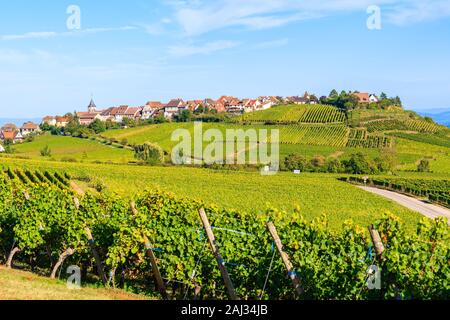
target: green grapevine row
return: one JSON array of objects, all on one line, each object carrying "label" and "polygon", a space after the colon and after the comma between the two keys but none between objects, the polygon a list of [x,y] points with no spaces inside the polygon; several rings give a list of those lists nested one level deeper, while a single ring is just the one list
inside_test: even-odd
[{"label": "green grapevine row", "polygon": [[299,122],[306,123],[344,123],[346,119],[344,113],[333,107],[324,105],[314,105],[308,107],[306,113],[300,118]]},{"label": "green grapevine row", "polygon": [[397,119],[388,119],[384,120],[376,120],[364,123],[361,124],[368,128],[368,132],[377,132],[397,130],[409,131],[413,131],[425,133],[435,133],[441,130],[439,126],[433,123],[427,122],[423,120],[416,120],[408,119],[410,120],[401,121]]},{"label": "green grapevine row", "polygon": [[329,125],[328,126],[318,125],[293,125],[291,126],[280,127],[280,143],[285,144],[292,144],[313,145],[326,146],[343,147],[346,145],[347,127],[340,125],[333,126]]},{"label": "green grapevine row", "polygon": [[407,126],[414,131],[434,133],[440,130],[439,126],[433,123],[427,122],[428,121],[416,120],[409,120],[405,122]]},{"label": "green grapevine row", "polygon": [[406,233],[400,222],[393,215],[376,222],[386,248],[384,260],[378,263],[384,279],[381,290],[368,290],[365,285],[367,267],[373,263],[371,240],[364,230],[347,221],[343,232],[337,234],[328,230],[325,218],[310,223],[303,219],[299,211],[288,214],[273,209],[262,215],[249,215],[241,212],[227,211],[192,200],[179,198],[159,190],[146,191],[133,197],[137,210],[131,210],[130,200],[113,195],[88,193],[76,202],[71,191],[46,184],[24,186],[17,179],[11,180],[5,172],[0,172],[0,260],[6,260],[12,245],[20,251],[14,259],[23,263],[33,261],[35,267],[46,268],[69,249],[75,250],[65,264],[76,264],[94,274],[93,261],[84,227],[92,231],[100,258],[113,284],[122,282],[139,290],[153,293],[151,266],[145,255],[144,238],[150,239],[163,278],[175,284],[181,283],[178,298],[193,298],[195,287],[200,287],[200,299],[223,299],[227,297],[217,264],[208,246],[198,214],[199,208],[205,208],[211,222],[221,252],[239,297],[243,299],[290,299],[294,296],[283,265],[277,255],[271,269],[271,259],[276,251],[264,223],[269,219],[275,222],[286,250],[291,257],[305,291],[303,299],[415,299],[449,298],[450,286],[448,281],[450,250],[448,239],[449,229],[445,219],[423,220],[415,233]]},{"label": "green grapevine row", "polygon": [[6,174],[8,178],[12,180],[16,180],[24,186],[32,185],[37,184],[49,184],[54,185],[62,189],[66,188],[70,186],[70,177],[67,175],[62,175],[57,172],[53,173],[46,171],[43,173],[37,170],[35,171],[25,170],[25,171],[19,168],[13,169],[9,168],[3,171]]},{"label": "green grapevine row", "polygon": [[356,129],[351,129],[350,132],[347,144],[347,147],[358,148],[378,148],[389,147],[393,144],[391,138],[385,136],[379,135],[375,135],[369,134],[365,128],[358,128]]},{"label": "green grapevine row", "polygon": [[244,123],[261,123],[282,124],[286,125],[290,124],[305,123],[345,123],[346,119],[345,113],[332,106],[324,105],[289,105],[287,106],[279,106],[266,110],[246,114],[240,118],[240,121]]}]

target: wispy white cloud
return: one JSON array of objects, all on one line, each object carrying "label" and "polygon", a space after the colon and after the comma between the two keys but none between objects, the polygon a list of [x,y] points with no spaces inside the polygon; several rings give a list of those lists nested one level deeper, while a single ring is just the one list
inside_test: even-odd
[{"label": "wispy white cloud", "polygon": [[215,52],[233,48],[239,45],[239,42],[232,41],[226,40],[222,40],[220,41],[215,41],[200,45],[192,45],[194,44],[186,45],[182,45],[169,47],[169,53],[171,56],[180,57],[196,55],[207,55]]},{"label": "wispy white cloud", "polygon": [[287,38],[283,38],[285,39],[280,39],[271,41],[267,41],[259,43],[256,46],[257,49],[263,49],[276,48],[285,46],[289,44],[289,39]]},{"label": "wispy white cloud", "polygon": [[27,33],[15,35],[6,35],[0,36],[0,40],[8,41],[9,40],[13,40],[32,39],[45,39],[57,36],[57,32],[29,32]]},{"label": "wispy white cloud", "polygon": [[450,16],[450,1],[446,0],[325,0],[221,0],[214,1],[190,0],[183,1],[178,0],[166,0],[166,2],[173,7],[175,20],[189,37],[225,28],[236,27],[244,27],[257,30],[282,26],[291,23],[308,19],[318,18],[329,15],[360,11],[362,15],[366,15],[366,9],[371,5],[375,4],[382,7],[382,14],[386,17],[388,22],[398,24],[413,23]]},{"label": "wispy white cloud", "polygon": [[138,28],[134,26],[123,26],[125,27],[101,28],[90,28],[78,30],[62,32],[29,32],[21,34],[11,35],[0,35],[0,41],[12,41],[16,40],[37,39],[46,39],[60,37],[78,36],[101,33],[112,32],[135,30]]},{"label": "wispy white cloud", "polygon": [[400,4],[393,5],[391,9],[387,14],[387,20],[391,23],[397,25],[404,25],[421,22],[434,20],[450,16],[450,1],[446,0],[423,0],[421,1],[411,1]]}]

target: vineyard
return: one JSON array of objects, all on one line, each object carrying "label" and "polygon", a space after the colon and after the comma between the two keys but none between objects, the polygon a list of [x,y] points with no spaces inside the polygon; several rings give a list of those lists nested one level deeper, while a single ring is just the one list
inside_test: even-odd
[{"label": "vineyard", "polygon": [[21,184],[25,186],[31,186],[35,185],[46,184],[57,187],[61,189],[65,189],[70,188],[70,176],[66,173],[63,175],[57,172],[53,173],[46,171],[42,172],[38,170],[34,171],[27,170],[23,170],[19,168],[13,169],[9,168],[1,172],[5,175],[11,180],[15,180],[20,181]]},{"label": "vineyard", "polygon": [[277,106],[267,110],[254,112],[252,113],[246,114],[237,120],[242,123],[261,123],[284,124],[311,123],[345,123],[346,119],[345,114],[334,107],[325,105],[286,105],[282,106]]},{"label": "vineyard", "polygon": [[419,142],[450,148],[450,140],[448,136],[433,134],[435,135],[429,134],[415,134],[400,132],[393,132],[395,133],[390,133],[389,135],[401,138]]},{"label": "vineyard", "polygon": [[358,128],[356,129],[350,129],[350,133],[348,139],[347,147],[360,148],[383,148],[392,146],[392,140],[388,137],[381,135],[374,135],[368,133],[367,129],[363,128]]},{"label": "vineyard", "polygon": [[388,110],[366,109],[359,109],[353,110],[348,113],[348,121],[351,126],[354,127],[366,126],[370,124],[375,124],[379,122],[385,123],[385,125],[390,125],[391,128],[394,125],[402,125],[402,123],[408,120],[415,119],[422,119],[419,116],[409,111],[404,110],[400,108],[393,108]]},{"label": "vineyard", "polygon": [[[434,221],[423,219],[415,233],[406,233],[400,219],[388,215],[375,223],[386,249],[382,257],[376,257],[367,232],[348,221],[340,233],[329,232],[327,219],[323,218],[307,223],[298,210],[288,215],[273,209],[262,215],[250,215],[209,206],[202,203],[177,197],[159,190],[146,191],[131,198],[122,198],[108,193],[76,195],[60,181],[64,175],[52,176],[61,183],[48,183],[41,174],[39,181],[26,180],[22,174],[9,175],[11,169],[0,173],[0,258],[10,266],[16,263],[27,264],[32,268],[47,269],[53,278],[66,266],[76,264],[86,274],[94,275],[107,286],[133,288],[138,292],[155,293],[155,262],[166,288],[171,288],[169,298],[184,299],[227,299],[227,294],[216,261],[207,244],[206,234],[198,214],[199,208],[204,208],[211,222],[217,243],[239,299],[447,299],[450,293],[448,278],[450,251],[448,240],[448,227],[444,219]],[[265,225],[269,219],[275,223],[286,253],[290,256],[303,292],[297,297],[286,275],[286,270],[277,253],[272,239]],[[384,276],[381,290],[367,290],[367,268],[375,262]]]},{"label": "vineyard", "polygon": [[333,107],[324,105],[313,105],[308,108],[306,113],[300,118],[299,122],[302,123],[344,123],[346,119],[345,114],[337,109]]},{"label": "vineyard", "polygon": [[[350,130],[343,124],[318,124],[318,123],[282,125],[270,125],[256,124],[251,126],[232,124],[219,124],[203,123],[203,130],[216,129],[221,131],[223,137],[226,137],[226,131],[230,129],[241,130],[247,131],[251,129],[260,130],[267,130],[270,137],[270,130],[279,130],[280,134],[280,143],[283,145],[306,145],[317,146],[346,147],[377,148],[390,145],[390,138],[369,135],[365,133],[364,135],[353,135],[352,141],[348,140]],[[188,130],[193,134],[194,126],[192,123],[177,125],[179,124],[168,124],[151,126],[129,130],[111,131],[106,136],[110,138],[114,135],[116,140],[127,139],[129,143],[142,143],[146,141],[159,143],[168,153],[177,143],[170,141],[171,133],[178,128],[182,128]],[[203,143],[204,148],[209,144]]]},{"label": "vineyard", "polygon": [[413,179],[391,178],[369,178],[365,183],[363,179],[355,177],[349,177],[342,180],[355,183],[372,185],[376,187],[394,191],[398,191],[407,194],[426,198],[433,202],[443,205],[450,208],[450,180],[433,180]]},{"label": "vineyard", "polygon": [[426,121],[418,120],[409,120],[405,122],[405,123],[409,130],[420,132],[429,133],[434,133],[440,130],[441,128],[437,125],[435,123],[431,123]]},{"label": "vineyard", "polygon": [[346,144],[348,131],[346,127],[342,125],[330,125],[326,126],[322,125],[293,125],[289,126],[273,127],[280,130],[280,144],[292,144],[313,145],[322,146],[345,147]]},{"label": "vineyard", "polygon": [[376,132],[398,130],[409,131],[413,131],[423,133],[435,133],[443,129],[433,123],[428,122],[421,120],[408,120],[404,121],[396,119],[392,120],[376,120],[369,122],[365,122],[360,125],[367,127],[368,132]]}]

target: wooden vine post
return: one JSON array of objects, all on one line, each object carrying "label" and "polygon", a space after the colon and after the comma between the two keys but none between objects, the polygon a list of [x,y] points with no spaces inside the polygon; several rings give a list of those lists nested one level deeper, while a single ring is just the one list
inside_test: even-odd
[{"label": "wooden vine post", "polygon": [[[95,241],[93,237],[92,233],[89,227],[85,226],[85,232],[87,236],[89,245],[92,253],[94,257],[98,273],[101,278],[103,283],[105,286],[108,284],[106,276],[104,272],[103,266],[101,260],[100,255],[99,255],[95,245]],[[80,205],[78,198],[74,197],[74,203],[77,210],[79,209]]]},{"label": "wooden vine post", "polygon": [[[143,235],[146,252],[146,255],[150,258],[151,266],[152,264],[152,269],[158,289],[164,300],[168,300],[168,297],[165,285],[157,264],[157,259],[154,253],[153,249],[154,249],[152,245],[146,235]],[[138,213],[136,206],[134,202],[131,202],[130,206],[133,213],[133,215],[137,215]]]},{"label": "wooden vine post", "polygon": [[373,225],[372,224],[369,228],[369,230],[373,244],[375,251],[377,259],[380,260],[382,259],[382,255],[385,249],[378,231],[376,229],[375,230]]},{"label": "wooden vine post", "polygon": [[98,273],[101,278],[104,285],[106,286],[108,285],[108,281],[104,271],[100,256],[99,255],[97,249],[96,251],[95,241],[92,235],[91,231],[89,227],[85,227],[85,231],[88,238],[88,242],[96,263]]},{"label": "wooden vine post", "polygon": [[164,300],[168,300],[168,296],[167,294],[166,287],[163,280],[157,264],[157,260],[153,250],[154,249],[150,242],[148,238],[144,235],[145,247],[147,256],[151,259],[150,260],[152,267],[153,273],[159,290]]},{"label": "wooden vine post", "polygon": [[213,253],[217,261],[219,269],[224,280],[229,296],[233,300],[240,300],[237,296],[232,282],[226,267],[223,259],[219,251],[213,231],[208,218],[204,209],[203,208],[199,210],[199,214],[203,224],[203,226],[206,232],[209,243],[211,247]]},{"label": "wooden vine post", "polygon": [[283,249],[283,245],[277,231],[275,226],[272,222],[268,222],[267,227],[274,241],[278,251],[287,270],[288,275],[292,282],[294,288],[299,296],[303,294],[304,290],[296,274],[293,266],[287,253]]}]

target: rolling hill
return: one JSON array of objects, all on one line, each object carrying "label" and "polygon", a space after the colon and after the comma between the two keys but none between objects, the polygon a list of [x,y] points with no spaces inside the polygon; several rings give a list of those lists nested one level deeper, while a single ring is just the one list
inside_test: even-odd
[{"label": "rolling hill", "polygon": [[[327,157],[338,157],[345,160],[351,153],[362,152],[373,158],[379,156],[379,149],[385,147],[395,147],[398,152],[400,169],[411,170],[417,166],[418,161],[425,157],[432,159],[432,169],[438,172],[445,172],[448,167],[445,163],[450,163],[450,129],[428,121],[414,113],[397,108],[388,110],[358,110],[350,112],[347,121],[345,114],[331,106],[313,105],[286,105],[248,114],[235,118],[233,123],[203,123],[204,132],[209,129],[219,129],[225,138],[226,129],[278,129],[280,133],[280,154],[282,158],[292,153],[296,153],[309,157],[320,155]],[[129,144],[138,144],[148,141],[158,143],[166,152],[170,152],[177,142],[171,141],[171,134],[177,129],[186,129],[193,135],[194,123],[167,123],[126,129],[108,131],[101,135],[106,139],[117,142],[125,141]]]},{"label": "rolling hill", "polygon": [[62,161],[74,162],[79,161],[92,162],[96,161],[105,162],[126,163],[133,160],[133,155],[132,151],[112,146],[102,144],[93,140],[76,138],[61,136],[54,136],[49,134],[45,134],[35,138],[32,142],[27,142],[14,145],[14,152],[13,156],[24,158],[39,159],[45,159],[41,155],[41,150],[47,146],[51,149],[51,156],[46,158]]}]

